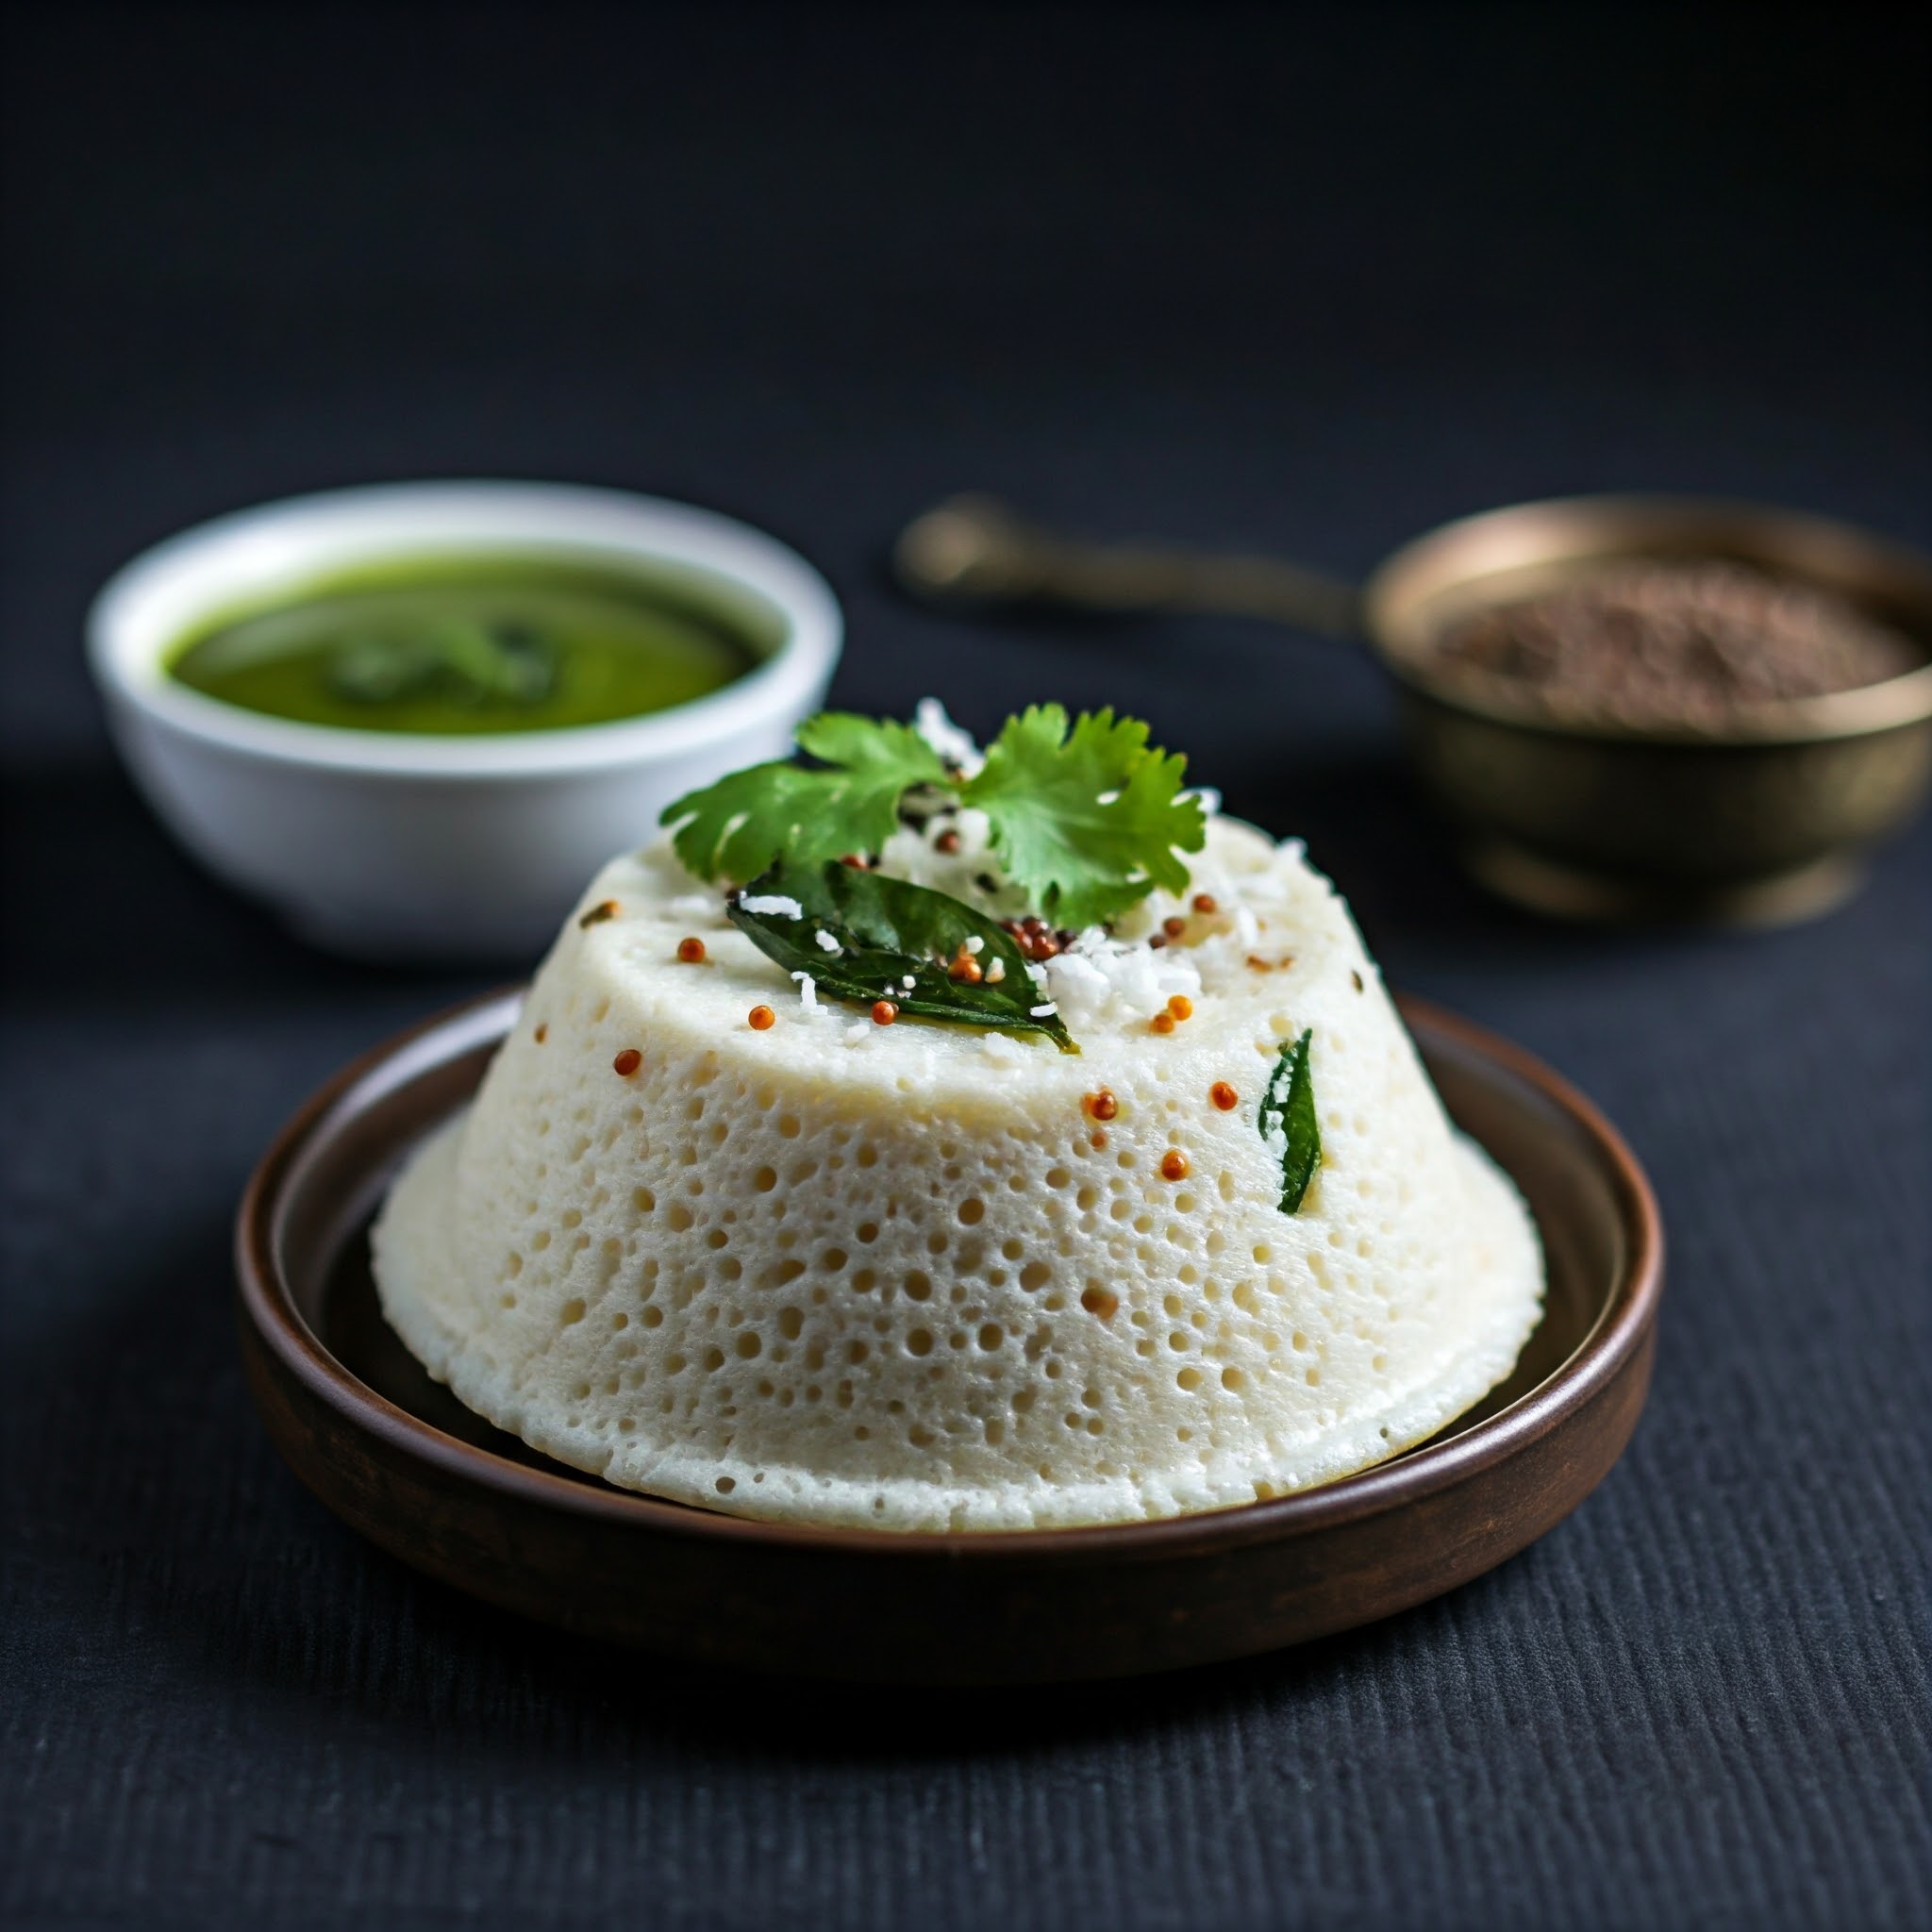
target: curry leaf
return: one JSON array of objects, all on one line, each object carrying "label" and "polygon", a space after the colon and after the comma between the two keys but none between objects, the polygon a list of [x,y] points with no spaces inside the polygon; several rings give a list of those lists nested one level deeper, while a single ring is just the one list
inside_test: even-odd
[{"label": "curry leaf", "polygon": [[1264,1142],[1280,1147],[1283,1181],[1279,1205],[1281,1212],[1292,1214],[1299,1209],[1321,1162],[1321,1140],[1310,1070],[1311,1029],[1305,1029],[1296,1040],[1284,1042],[1259,1108],[1257,1122]]},{"label": "curry leaf", "polygon": [[[866,1008],[886,997],[905,1015],[1048,1037],[1064,1052],[1078,1052],[1057,1012],[1034,982],[1011,936],[996,923],[947,894],[835,861],[812,866],[780,861],[727,904],[727,916],[768,957],[790,974],[808,973],[821,994]],[[949,976],[949,965],[964,947],[985,975],[976,984]],[[837,952],[817,935],[827,934]]]}]

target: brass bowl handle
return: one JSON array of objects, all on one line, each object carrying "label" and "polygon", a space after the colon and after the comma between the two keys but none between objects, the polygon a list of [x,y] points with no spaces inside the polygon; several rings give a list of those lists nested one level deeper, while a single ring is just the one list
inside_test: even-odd
[{"label": "brass bowl handle", "polygon": [[1257,617],[1341,638],[1360,634],[1359,596],[1353,585],[1272,558],[1127,542],[1105,544],[1077,540],[1022,518],[996,497],[969,494],[955,496],[913,520],[899,536],[893,550],[894,573],[907,591],[930,603],[967,605],[1045,603],[1106,612],[1193,611]]}]

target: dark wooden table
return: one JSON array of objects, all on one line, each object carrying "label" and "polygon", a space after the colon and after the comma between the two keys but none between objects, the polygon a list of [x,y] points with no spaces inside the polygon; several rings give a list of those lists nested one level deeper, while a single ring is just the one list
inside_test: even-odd
[{"label": "dark wooden table", "polygon": [[[1929,833],[1884,853],[1868,893],[1829,922],[1770,936],[1581,933],[1530,923],[1466,887],[1400,774],[1383,688],[1345,649],[1232,622],[966,627],[897,603],[877,569],[897,523],[937,494],[978,483],[1075,525],[1274,547],[1344,572],[1457,510],[1566,489],[1663,487],[1796,502],[1924,542],[1932,533],[1916,29],[1840,8],[1758,25],[1665,12],[980,13],[93,12],[8,14],[5,534],[0,564],[0,738],[7,798],[0,1429],[0,1918],[10,1926],[1237,1927],[1902,1926],[1928,1920],[1926,1600]],[[700,1674],[562,1640],[432,1587],[340,1529],[276,1462],[245,1400],[229,1315],[228,1215],[258,1146],[334,1064],[485,977],[378,974],[310,956],[175,856],[118,778],[76,657],[85,597],[125,554],[188,521],[263,496],[370,476],[470,473],[574,476],[687,494],[768,524],[827,568],[853,622],[840,701],[893,711],[936,690],[978,729],[1031,696],[1141,711],[1248,816],[1309,838],[1396,981],[1524,1041],[1602,1103],[1657,1177],[1674,1252],[1653,1402],[1627,1459],[1576,1516],[1523,1557],[1450,1598],[1355,1636],[1233,1668],[1057,1695],[843,1694]]]}]

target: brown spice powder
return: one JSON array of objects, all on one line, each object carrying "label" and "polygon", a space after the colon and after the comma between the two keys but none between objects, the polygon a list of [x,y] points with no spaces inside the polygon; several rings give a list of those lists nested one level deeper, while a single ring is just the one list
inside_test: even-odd
[{"label": "brown spice powder", "polygon": [[1552,715],[1639,724],[1684,723],[1721,725],[1737,710],[1760,702],[1807,698],[1876,683],[1908,671],[1924,659],[1907,639],[1827,593],[1726,561],[1617,564],[1540,597],[1482,610],[1446,628],[1435,647],[1445,667],[1506,676]]}]

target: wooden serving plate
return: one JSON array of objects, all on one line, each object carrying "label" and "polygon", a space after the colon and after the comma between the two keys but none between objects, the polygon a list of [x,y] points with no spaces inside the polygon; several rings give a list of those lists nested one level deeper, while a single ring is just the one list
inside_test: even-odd
[{"label": "wooden serving plate", "polygon": [[1661,1280],[1662,1228],[1646,1178],[1619,1136],[1584,1098],[1524,1052],[1442,1011],[1407,1000],[1401,1008],[1452,1116],[1511,1174],[1536,1213],[1549,1266],[1546,1311],[1509,1381],[1429,1442],[1373,1470],[1285,1498],[1156,1523],[1039,1532],[917,1534],[768,1524],[625,1492],[551,1460],[475,1416],[421,1369],[383,1321],[367,1264],[367,1225],[391,1176],[418,1139],[469,1098],[521,1004],[514,991],[461,1007],[384,1044],[328,1082],[282,1131],[250,1181],[238,1222],[241,1332],[251,1390],[280,1453],[330,1510],[407,1563],[485,1600],[575,1632],[692,1658],[832,1678],[972,1684],[1091,1678],[1166,1670],[1263,1651],[1374,1621],[1456,1587],[1517,1553],[1575,1507],[1610,1468],[1630,1437],[1648,1387]]}]

